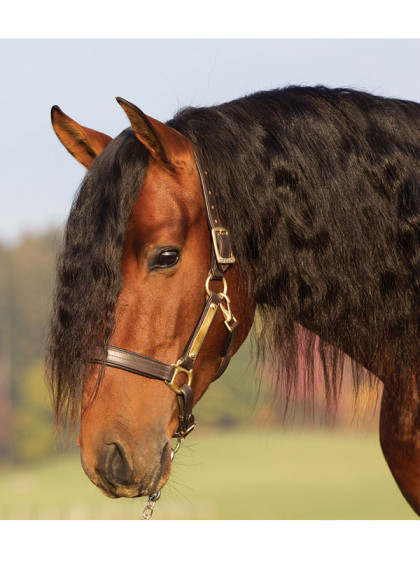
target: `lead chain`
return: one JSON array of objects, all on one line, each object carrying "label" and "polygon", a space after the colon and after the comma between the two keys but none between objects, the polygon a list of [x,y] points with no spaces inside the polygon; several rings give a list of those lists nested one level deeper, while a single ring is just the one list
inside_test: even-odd
[{"label": "lead chain", "polygon": [[[141,520],[150,520],[153,514],[154,508],[156,503],[161,495],[161,489],[154,494],[149,496],[147,503],[143,511],[142,515]],[[178,437],[176,447],[171,449],[171,456],[170,458],[172,462],[175,455],[179,449],[181,444],[181,438]]]},{"label": "lead chain", "polygon": [[154,508],[157,501],[160,497],[161,495],[161,491],[159,490],[158,492],[154,494],[149,496],[148,499],[146,506],[143,511],[141,520],[148,520],[152,517]]}]

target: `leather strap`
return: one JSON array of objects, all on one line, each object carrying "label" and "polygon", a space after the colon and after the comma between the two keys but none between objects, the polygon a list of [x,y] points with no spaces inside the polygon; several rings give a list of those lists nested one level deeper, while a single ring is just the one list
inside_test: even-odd
[{"label": "leather strap", "polygon": [[174,365],[168,365],[155,359],[127,350],[112,346],[108,346],[105,360],[102,360],[99,353],[91,359],[91,362],[97,364],[105,364],[108,366],[124,370],[136,374],[151,378],[157,379],[163,381],[171,382],[175,369]]},{"label": "leather strap", "polygon": [[204,308],[191,337],[186,346],[180,360],[180,365],[189,370],[193,369],[196,360],[199,352],[219,306],[220,306],[222,299],[218,294],[211,292],[209,297],[207,299]]},{"label": "leather strap", "polygon": [[195,419],[192,412],[194,397],[192,386],[185,384],[180,389],[180,393],[177,394],[179,414],[178,417],[178,428],[172,437],[179,438],[183,438],[195,427]]},{"label": "leather strap", "polygon": [[[95,356],[91,359],[91,363],[100,364],[126,371],[141,376],[159,380],[171,384],[176,370],[176,365],[168,365],[158,360],[123,349],[116,347],[108,346],[106,356],[102,360],[99,356]],[[195,424],[194,417],[192,414],[193,402],[193,390],[189,384],[184,384],[177,391],[178,406],[179,410],[178,427],[173,437],[181,437],[189,432]]]},{"label": "leather strap", "polygon": [[235,262],[235,258],[233,252],[228,231],[222,225],[217,209],[214,191],[206,185],[205,178],[207,171],[203,172],[197,157],[195,153],[196,166],[200,178],[206,210],[208,224],[212,238],[212,250],[210,267],[210,271],[214,280],[221,280],[229,266]]},{"label": "leather strap", "polygon": [[225,345],[221,353],[221,359],[213,382],[219,378],[225,371],[229,364],[231,359],[231,352],[233,343],[238,325],[239,325],[237,321],[234,321],[230,326],[230,331],[228,328],[228,334],[226,340]]}]

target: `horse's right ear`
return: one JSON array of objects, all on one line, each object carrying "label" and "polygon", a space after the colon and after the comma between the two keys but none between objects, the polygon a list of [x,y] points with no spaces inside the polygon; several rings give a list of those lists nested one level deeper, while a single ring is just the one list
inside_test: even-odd
[{"label": "horse's right ear", "polygon": [[103,150],[112,139],[107,135],[86,127],[80,125],[65,114],[56,104],[51,110],[51,119],[53,128],[58,138],[68,151],[82,164],[86,167],[89,167],[94,158]]}]

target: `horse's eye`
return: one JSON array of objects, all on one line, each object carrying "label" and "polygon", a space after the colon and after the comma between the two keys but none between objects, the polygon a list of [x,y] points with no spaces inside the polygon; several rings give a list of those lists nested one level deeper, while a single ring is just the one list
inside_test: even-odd
[{"label": "horse's eye", "polygon": [[176,250],[171,250],[166,250],[161,252],[158,257],[157,261],[157,265],[161,267],[169,267],[173,266],[178,262],[179,258],[179,252]]},{"label": "horse's eye", "polygon": [[180,253],[178,249],[174,249],[170,248],[171,249],[164,249],[159,252],[153,256],[149,263],[149,269],[164,268],[169,268],[175,266],[178,262],[180,257]]}]

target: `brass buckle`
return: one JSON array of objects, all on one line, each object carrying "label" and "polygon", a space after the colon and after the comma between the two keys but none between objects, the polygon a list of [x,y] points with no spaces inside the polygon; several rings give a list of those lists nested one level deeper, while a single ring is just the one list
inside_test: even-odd
[{"label": "brass buckle", "polygon": [[229,257],[224,257],[220,254],[219,247],[217,241],[217,233],[221,233],[221,234],[225,233],[229,235],[228,229],[221,227],[212,227],[211,232],[217,262],[221,264],[230,264],[235,263],[235,258],[233,254]]},{"label": "brass buckle", "polygon": [[181,373],[185,374],[188,378],[188,385],[191,386],[192,382],[193,371],[192,370],[188,370],[180,366],[180,360],[175,364],[170,365],[175,368],[175,369],[174,373],[170,382],[166,380],[164,380],[165,384],[173,391],[178,394],[182,394],[182,392],[176,387],[174,383],[176,376],[180,373]]}]

